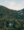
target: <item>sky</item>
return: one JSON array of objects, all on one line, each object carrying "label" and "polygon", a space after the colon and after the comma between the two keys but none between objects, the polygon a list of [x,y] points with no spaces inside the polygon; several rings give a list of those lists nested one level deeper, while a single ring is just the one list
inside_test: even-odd
[{"label": "sky", "polygon": [[16,10],[20,10],[20,9],[24,8],[24,0],[0,0],[0,5],[4,6],[8,8]]}]

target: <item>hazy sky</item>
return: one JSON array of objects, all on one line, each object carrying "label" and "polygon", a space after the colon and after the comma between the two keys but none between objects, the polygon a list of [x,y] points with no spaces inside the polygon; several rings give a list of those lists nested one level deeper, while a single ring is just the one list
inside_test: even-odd
[{"label": "hazy sky", "polygon": [[24,8],[24,0],[0,0],[0,5],[6,6],[8,8],[18,10]]}]

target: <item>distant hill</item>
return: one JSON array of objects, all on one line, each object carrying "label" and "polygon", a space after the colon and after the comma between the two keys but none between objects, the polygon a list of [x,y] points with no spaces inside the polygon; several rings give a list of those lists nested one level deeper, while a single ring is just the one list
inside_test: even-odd
[{"label": "distant hill", "polygon": [[24,19],[24,9],[20,9],[22,10],[18,11],[18,17],[21,17],[19,18]]},{"label": "distant hill", "polygon": [[8,15],[10,18],[11,16],[16,18],[17,19],[24,19],[24,9],[22,9],[19,11],[14,10],[7,8],[3,6],[0,6],[0,16],[4,16]]},{"label": "distant hill", "polygon": [[[9,17],[8,18],[12,17],[10,18],[14,17],[15,19],[17,11],[15,10],[10,9],[3,6],[0,6],[0,19],[3,18],[3,19]],[[8,17],[6,17],[6,16],[7,16]]]}]

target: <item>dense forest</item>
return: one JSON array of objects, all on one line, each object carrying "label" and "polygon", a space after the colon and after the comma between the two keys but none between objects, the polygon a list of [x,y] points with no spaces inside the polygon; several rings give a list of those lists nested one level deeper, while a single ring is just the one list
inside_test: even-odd
[{"label": "dense forest", "polygon": [[[16,23],[16,28],[19,30],[20,27],[20,30],[24,30],[24,8],[18,11],[16,10],[10,9],[0,5],[0,24],[2,24],[2,22],[9,20],[10,21],[15,21]],[[5,21],[2,21],[3,20]],[[1,25],[1,26],[2,26],[3,25]]]}]

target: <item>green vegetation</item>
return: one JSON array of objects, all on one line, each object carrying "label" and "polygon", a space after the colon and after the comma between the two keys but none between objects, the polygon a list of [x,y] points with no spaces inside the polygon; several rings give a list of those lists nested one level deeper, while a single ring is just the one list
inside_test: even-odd
[{"label": "green vegetation", "polygon": [[[17,30],[24,30],[24,9],[21,9],[20,11],[13,10],[0,5],[0,24],[4,30],[5,29],[5,30],[9,28],[6,27],[6,23],[7,21],[12,21],[13,22],[15,21],[16,24],[15,24],[15,27],[16,27],[15,29]],[[3,24],[5,24],[3,25]],[[3,27],[3,26],[5,26]],[[2,22],[2,23],[1,22]],[[2,24],[2,25],[1,24]]]}]

